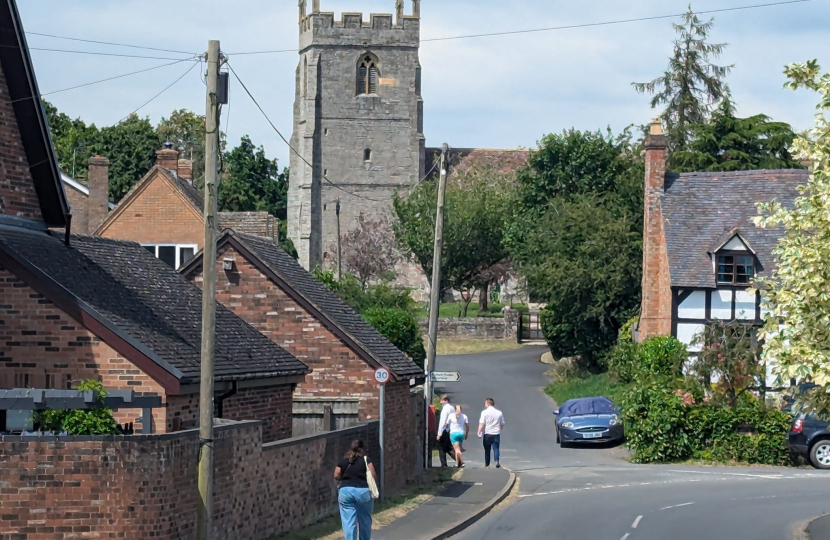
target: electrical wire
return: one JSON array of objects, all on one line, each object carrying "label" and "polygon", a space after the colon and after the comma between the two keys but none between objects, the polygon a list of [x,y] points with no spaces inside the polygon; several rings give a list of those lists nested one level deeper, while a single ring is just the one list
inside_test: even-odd
[{"label": "electrical wire", "polygon": [[[686,13],[677,14],[653,16],[619,20],[591,23],[587,23],[543,28],[475,34],[422,39],[421,43],[476,38],[543,32],[570,29],[613,25],[681,17]],[[700,15],[763,8],[804,3],[814,1],[812,0],[789,0],[778,2],[707,10],[699,11],[693,13]]]},{"label": "electrical wire", "polygon": [[[29,50],[65,53],[104,56],[126,58],[145,59],[168,60],[182,60],[181,58],[162,57],[154,56],[132,55],[113,53],[97,52],[59,49],[47,48],[29,47]],[[190,60],[192,58],[187,58],[183,60]]]},{"label": "electrical wire", "polygon": [[97,84],[142,73],[161,68],[182,63],[188,61],[192,59],[186,59],[155,66],[148,68],[115,76],[103,79],[81,84],[61,89],[40,94],[44,96],[60,93]]},{"label": "electrical wire", "polygon": [[199,53],[160,48],[119,43],[93,40],[43,33],[35,32],[25,32],[29,35],[81,42],[130,48],[156,51],[182,54],[195,55]]},{"label": "electrical wire", "polygon": [[[421,39],[422,43],[501,36],[543,32],[603,26],[658,20],[682,17],[685,13],[670,14],[618,20],[540,28],[486,33]],[[805,3],[814,0],[787,0],[777,2],[698,11],[693,12],[700,15],[720,13]],[[233,56],[267,54],[298,52],[298,49],[284,49],[280,50],[271,50],[240,52],[229,54]]]},{"label": "electrical wire", "polygon": [[185,72],[153,97],[123,118],[118,123],[122,122],[156,99],[182,79],[200,63],[194,62]]},{"label": "electrical wire", "polygon": [[[228,61],[226,64],[231,72],[263,116],[280,138],[289,148],[297,156],[309,167],[314,167],[311,163],[295,149],[274,124],[265,112],[258,102],[238,75],[231,64]],[[351,192],[334,183],[325,176],[327,175],[321,175],[326,182],[333,187],[345,193],[354,197],[373,202],[384,202],[391,199],[374,199]]]}]

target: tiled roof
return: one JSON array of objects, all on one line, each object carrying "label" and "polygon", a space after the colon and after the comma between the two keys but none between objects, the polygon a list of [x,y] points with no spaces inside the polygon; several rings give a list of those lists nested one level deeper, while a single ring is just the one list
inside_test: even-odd
[{"label": "tiled roof", "polygon": [[[451,171],[456,172],[465,172],[477,167],[490,166],[496,171],[503,174],[513,173],[528,164],[529,150],[525,149],[454,148],[453,148],[449,151]],[[441,148],[426,148],[426,167],[429,171],[440,155]]]},{"label": "tiled roof", "polygon": [[239,232],[249,234],[271,238],[277,238],[278,230],[278,219],[265,211],[252,211],[250,212],[219,212],[219,225],[221,229],[232,229]]},{"label": "tiled roof", "polygon": [[662,206],[672,287],[715,287],[715,276],[709,251],[729,240],[733,232],[739,233],[755,252],[760,263],[758,276],[768,275],[774,266],[772,251],[783,232],[782,228],[761,229],[752,224],[752,217],[758,215],[756,203],[776,200],[789,207],[798,195],[796,187],[807,183],[809,173],[805,170],[758,170],[754,171],[666,174],[666,188],[662,196]]},{"label": "tiled roof", "polygon": [[229,231],[230,235],[292,289],[318,310],[322,316],[351,338],[378,363],[386,367],[396,376],[403,378],[423,376],[423,369],[419,367],[343,301],[309,273],[293,258],[278,246],[275,241],[260,237]]},{"label": "tiled roof", "polygon": [[[202,293],[200,289],[135,243],[97,237],[73,236],[68,247],[60,240],[45,233],[16,228],[0,227],[0,248],[16,260],[26,261],[66,290],[74,298],[88,305],[121,332],[179,370],[182,385],[199,381],[200,365]],[[224,307],[216,304],[216,340],[215,373],[217,380],[246,379],[300,375],[310,372],[305,365]]]}]

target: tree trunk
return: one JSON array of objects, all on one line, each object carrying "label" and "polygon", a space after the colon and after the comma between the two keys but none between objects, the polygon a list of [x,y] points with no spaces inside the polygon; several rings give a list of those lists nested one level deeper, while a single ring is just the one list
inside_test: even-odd
[{"label": "tree trunk", "polygon": [[461,318],[466,318],[468,313],[468,309],[474,295],[473,293],[468,291],[465,299],[464,296],[466,296],[462,294],[463,303],[462,312]]},{"label": "tree trunk", "polygon": [[488,303],[489,285],[485,283],[479,290],[479,315],[484,312],[488,311]]}]

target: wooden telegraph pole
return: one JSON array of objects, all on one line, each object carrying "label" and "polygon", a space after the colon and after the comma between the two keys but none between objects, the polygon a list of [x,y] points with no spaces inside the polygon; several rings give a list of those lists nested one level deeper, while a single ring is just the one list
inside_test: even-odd
[{"label": "wooden telegraph pole", "polygon": [[426,373],[426,381],[424,385],[425,413],[425,463],[430,464],[429,451],[430,446],[428,424],[429,405],[432,401],[433,386],[432,375],[435,365],[441,285],[441,258],[443,246],[443,227],[444,209],[447,175],[447,168],[446,164],[448,145],[443,143],[440,161],[440,174],[435,228],[434,249],[430,303],[428,343],[427,356],[425,369]]},{"label": "wooden telegraph pole", "polygon": [[217,94],[220,60],[220,41],[213,40],[208,43],[207,64],[206,131],[206,144],[204,199],[204,230],[201,365],[201,377],[199,407],[199,426],[200,448],[198,466],[198,490],[196,540],[209,540],[212,533],[213,449],[214,372],[216,263],[218,150],[219,146],[219,102]]}]

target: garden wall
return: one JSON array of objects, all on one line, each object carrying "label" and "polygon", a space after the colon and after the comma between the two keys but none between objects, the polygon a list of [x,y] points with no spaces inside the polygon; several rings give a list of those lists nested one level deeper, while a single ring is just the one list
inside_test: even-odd
[{"label": "garden wall", "polygon": [[[0,537],[21,540],[54,540],[76,538],[156,538],[160,540],[191,540],[194,536],[197,494],[196,487],[199,441],[197,429],[177,433],[110,437],[0,437]],[[378,461],[378,422],[369,422],[346,429],[262,444],[262,422],[223,422],[215,428],[214,538],[226,540],[262,540],[337,513],[337,491],[332,475],[335,464],[355,438],[367,440],[371,455]],[[406,467],[407,471],[388,471],[389,476],[399,477],[412,475],[411,460],[391,459],[398,468]]]},{"label": "garden wall", "polygon": [[[518,310],[508,310],[504,317],[494,318],[485,317],[473,318],[440,318],[438,324],[438,337],[447,339],[502,340],[517,340]],[[421,320],[419,324],[424,335],[428,335],[428,320]]]}]

